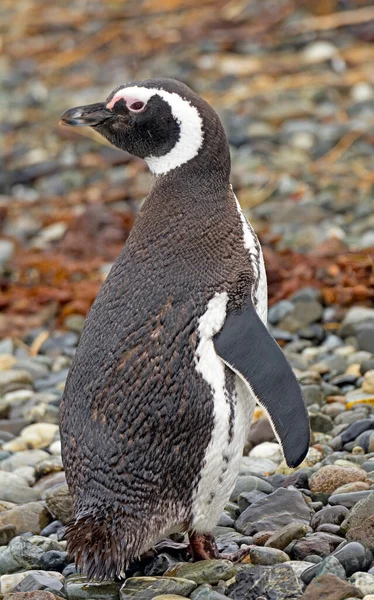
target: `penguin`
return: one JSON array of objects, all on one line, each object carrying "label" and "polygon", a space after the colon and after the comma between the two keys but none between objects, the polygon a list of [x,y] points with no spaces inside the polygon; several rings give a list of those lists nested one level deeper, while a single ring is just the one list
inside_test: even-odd
[{"label": "penguin", "polygon": [[[267,330],[267,286],[264,262],[258,237],[244,216],[230,184],[230,152],[224,128],[212,107],[183,83],[167,78],[132,82],[116,87],[105,101],[67,110],[61,117],[62,125],[91,127],[113,145],[145,160],[153,174],[153,185],[140,210],[127,241],[91,307],[71,366],[61,404],[60,419],[63,464],[74,504],[75,518],[67,528],[67,548],[81,571],[94,581],[122,577],[131,562],[172,532],[187,532],[193,561],[220,556],[211,533],[234,487],[239,470],[244,446],[256,403],[262,406],[267,413],[288,465],[293,468],[302,462],[309,448],[309,420],[299,385],[281,349]],[[240,560],[243,551],[229,558]]]}]

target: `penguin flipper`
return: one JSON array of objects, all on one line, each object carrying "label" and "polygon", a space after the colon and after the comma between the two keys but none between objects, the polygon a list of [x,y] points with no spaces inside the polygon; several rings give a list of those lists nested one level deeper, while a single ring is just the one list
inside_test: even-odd
[{"label": "penguin flipper", "polygon": [[289,467],[294,467],[301,463],[309,450],[310,432],[308,415],[300,387],[290,365],[282,351],[261,320],[250,298],[243,309],[229,312],[221,330],[213,338],[215,350],[224,363],[235,372],[244,382],[254,395],[259,404],[267,411],[275,434],[281,445],[286,462]]}]

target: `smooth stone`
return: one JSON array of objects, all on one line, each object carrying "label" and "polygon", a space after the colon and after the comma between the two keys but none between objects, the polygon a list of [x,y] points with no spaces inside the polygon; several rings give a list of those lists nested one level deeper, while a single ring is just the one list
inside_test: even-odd
[{"label": "smooth stone", "polygon": [[337,536],[332,536],[329,534],[319,532],[317,533],[309,534],[305,537],[293,543],[291,552],[292,556],[295,560],[305,560],[306,556],[313,554],[320,556],[324,558],[330,554],[342,539],[339,541],[332,539]]},{"label": "smooth stone", "polygon": [[305,536],[308,530],[308,526],[304,524],[296,523],[290,523],[280,529],[268,539],[265,543],[266,547],[276,548],[280,550],[284,550],[288,545],[291,542],[296,539],[299,539]]},{"label": "smooth stone", "polygon": [[374,552],[374,492],[369,492],[368,496],[360,501],[352,508],[351,512],[344,521],[341,526],[343,532],[345,532],[347,540],[359,542]]},{"label": "smooth stone", "polygon": [[24,579],[30,575],[34,575],[47,576],[54,579],[59,582],[63,582],[63,576],[59,573],[50,571],[32,570],[28,570],[23,572],[3,575],[0,578],[0,594],[7,594],[13,591],[20,583]]},{"label": "smooth stone", "polygon": [[[121,600],[126,600],[129,598],[135,598],[141,600],[151,600],[156,596],[162,594],[172,594],[176,595],[189,596],[192,591],[197,587],[194,581],[178,577],[133,577],[126,580],[120,590],[120,596]],[[75,598],[68,596],[70,600],[75,600]]]},{"label": "smooth stone", "polygon": [[356,439],[359,435],[365,431],[372,430],[374,429],[374,419],[361,419],[349,425],[340,435],[341,440],[343,444],[350,442]]},{"label": "smooth stone", "polygon": [[16,537],[11,540],[9,544],[0,554],[0,575],[14,573],[23,569],[31,569],[38,567],[40,558],[43,552],[36,546],[29,542],[26,538],[20,537]]},{"label": "smooth stone", "polygon": [[320,385],[302,385],[301,387],[303,396],[306,406],[310,406],[314,404],[321,406],[323,397],[322,391]]},{"label": "smooth stone", "polygon": [[14,470],[13,473],[14,474],[20,477],[25,480],[26,484],[30,486],[34,485],[36,479],[35,474],[35,467],[31,466],[24,466],[22,467],[18,467],[20,468]]},{"label": "smooth stone", "polygon": [[217,526],[222,526],[233,527],[235,521],[227,511],[224,511],[221,515],[218,522]]},{"label": "smooth stone", "polygon": [[43,528],[47,526],[50,521],[50,515],[48,511],[41,502],[30,502],[30,503],[19,505],[7,511],[0,513],[0,526],[10,525],[14,525],[18,534],[26,532],[30,532],[35,534],[39,534]]},{"label": "smooth stone", "polygon": [[53,473],[62,471],[63,469],[62,459],[60,455],[58,456],[52,456],[48,459],[42,461],[35,466],[35,473],[37,478],[39,479]]},{"label": "smooth stone", "polygon": [[325,523],[327,524],[323,524],[316,528],[316,532],[323,532],[327,533],[334,534],[338,535],[340,531],[340,526],[338,525],[331,524]]},{"label": "smooth stone", "polygon": [[47,475],[38,480],[34,486],[34,489],[38,490],[41,494],[43,499],[47,493],[51,491],[54,487],[67,486],[66,479],[64,470],[58,472],[54,472]]},{"label": "smooth stone", "polygon": [[72,499],[66,484],[62,484],[54,487],[45,494],[45,501],[48,508],[55,518],[65,525],[69,523],[73,518],[74,512]]},{"label": "smooth stone", "polygon": [[322,315],[323,311],[322,305],[318,302],[314,300],[307,300],[303,301],[294,301],[294,311],[281,319],[278,325],[280,329],[284,330],[291,333],[296,333],[299,329],[318,321]]},{"label": "smooth stone", "polygon": [[119,590],[120,582],[109,581],[99,582],[89,582],[85,577],[78,575],[71,575],[66,581],[65,586],[65,590],[68,600],[119,600]]},{"label": "smooth stone", "polygon": [[231,501],[236,502],[241,494],[244,492],[251,492],[257,490],[261,491],[267,494],[269,494],[274,491],[272,486],[269,483],[258,477],[249,475],[238,476],[236,481],[235,486],[230,498]]},{"label": "smooth stone", "polygon": [[368,573],[362,572],[355,572],[349,579],[349,583],[350,583],[361,591],[365,595],[370,594],[374,594],[374,576]]},{"label": "smooth stone", "polygon": [[10,524],[6,525],[0,526],[0,546],[6,546],[10,541],[12,539],[16,536],[17,532],[16,528],[13,524]]},{"label": "smooth stone", "polygon": [[58,425],[47,423],[35,423],[28,426],[23,429],[20,436],[9,442],[3,446],[4,449],[9,451],[16,452],[19,450],[27,450],[30,446],[33,448],[41,448],[48,447],[53,440],[58,429]]},{"label": "smooth stone", "polygon": [[[300,578],[303,572],[313,565],[313,563],[308,561],[295,561],[292,560],[286,564],[291,567],[293,571],[297,576],[299,578]],[[316,557],[321,561],[322,560],[320,557]]]},{"label": "smooth stone", "polygon": [[241,463],[239,475],[250,475],[262,477],[266,475],[267,476],[274,473],[278,464],[269,459],[263,458],[253,458],[249,456],[244,456]]},{"label": "smooth stone", "polygon": [[333,422],[331,418],[325,414],[318,412],[312,412],[311,408],[309,414],[309,419],[311,430],[314,432],[329,433],[333,428]]},{"label": "smooth stone", "polygon": [[292,568],[287,563],[270,566],[255,565],[241,570],[237,575],[234,582],[227,587],[227,594],[231,600],[250,600],[263,598],[266,599],[270,598],[269,591],[271,591],[271,600],[295,600],[301,596],[302,591],[302,587],[297,576]]},{"label": "smooth stone", "polygon": [[260,500],[264,498],[268,495],[263,492],[256,490],[257,491],[249,492],[245,492],[241,494],[240,495],[238,501],[239,508],[241,513],[249,506]]},{"label": "smooth stone", "polygon": [[370,356],[367,356],[364,360],[360,361],[360,373],[365,376],[366,372],[374,370],[374,358]]},{"label": "smooth stone", "polygon": [[256,446],[250,451],[249,456],[252,458],[269,459],[277,463],[281,461],[283,457],[281,449],[279,443],[268,442],[264,442]]},{"label": "smooth stone", "polygon": [[27,370],[10,369],[5,371],[0,371],[0,396],[10,392],[28,387],[32,388],[33,382],[33,378]]},{"label": "smooth stone", "polygon": [[24,452],[18,452],[3,461],[2,460],[1,468],[6,471],[13,471],[19,467],[28,466],[33,466],[51,456],[43,450],[39,449],[32,449]]},{"label": "smooth stone", "polygon": [[367,473],[363,470],[352,466],[347,468],[334,465],[329,465],[321,467],[310,479],[309,484],[310,489],[313,493],[320,492],[331,494],[339,487],[345,484],[360,481],[366,481]]},{"label": "smooth stone", "polygon": [[31,502],[40,500],[40,492],[29,487],[26,483],[24,479],[13,473],[0,470],[0,501],[11,502],[17,504],[23,504],[26,502]]},{"label": "smooth stone", "polygon": [[271,442],[276,440],[274,433],[271,426],[270,421],[265,417],[263,417],[251,423],[247,439],[247,446],[250,448],[255,447],[255,446],[267,441]]},{"label": "smooth stone", "polygon": [[222,535],[215,535],[216,543],[223,546],[227,544],[234,543],[239,546],[243,544],[250,545],[255,542],[253,542],[253,536],[245,536],[239,533],[234,530],[231,530],[226,533]]},{"label": "smooth stone", "polygon": [[352,508],[359,502],[369,497],[372,492],[370,490],[366,490],[368,491],[354,492],[342,494],[331,495],[327,501],[332,505],[337,505],[337,504],[345,506],[348,508]]},{"label": "smooth stone", "polygon": [[351,335],[355,336],[360,330],[362,326],[374,321],[374,309],[366,307],[360,306],[356,306],[349,309],[345,315],[339,333],[340,337],[347,337]]},{"label": "smooth stone", "polygon": [[227,560],[217,559],[213,559],[211,560],[204,560],[193,563],[178,563],[167,570],[164,575],[165,577],[182,578],[196,582],[196,584],[208,583],[212,584],[216,584],[221,580],[228,580],[236,574],[237,570],[233,563]]},{"label": "smooth stone", "polygon": [[215,590],[208,584],[203,584],[195,589],[190,596],[191,600],[227,600],[227,596]]},{"label": "smooth stone", "polygon": [[[371,551],[363,546],[362,544],[355,542],[349,542],[340,548],[338,547],[328,558],[334,557],[338,560],[344,569],[346,576],[349,576],[358,571],[367,571],[371,564],[373,557]],[[307,584],[311,581],[316,574],[318,565],[315,565],[303,573],[302,580]]]},{"label": "smooth stone", "polygon": [[[317,565],[316,573],[315,576],[316,578],[320,577],[329,573],[334,575],[338,577],[343,580],[346,580],[346,573],[344,568],[336,556],[330,555],[323,559],[321,563]],[[304,577],[303,582],[307,583]]]},{"label": "smooth stone", "polygon": [[44,553],[48,552],[52,550],[61,551],[63,547],[60,542],[58,542],[53,539],[43,536],[42,533],[40,535],[36,534],[31,536],[27,538],[30,542],[42,549]]},{"label": "smooth stone", "polygon": [[68,565],[68,553],[63,551],[52,550],[44,552],[40,559],[39,563],[39,567],[44,570],[48,570],[62,572],[64,568]]},{"label": "smooth stone", "polygon": [[288,300],[281,300],[271,307],[269,308],[268,315],[268,321],[273,325],[277,325],[279,322],[281,320],[289,314],[293,312],[295,307],[293,303]]},{"label": "smooth stone", "polygon": [[259,531],[275,531],[290,523],[299,523],[308,525],[311,517],[312,512],[306,503],[302,494],[299,491],[280,488],[262,500],[256,502],[247,508],[240,516],[235,523],[235,528],[243,534],[250,535]]},{"label": "smooth stone", "polygon": [[26,592],[46,589],[46,588],[55,590],[56,592],[60,591],[63,587],[63,583],[55,577],[52,577],[47,574],[32,573],[27,575],[14,589],[14,592]]},{"label": "smooth stone", "polygon": [[[362,433],[357,437],[354,443],[358,446],[362,448],[363,448],[364,452],[372,452],[374,448],[374,432],[373,430],[369,430]],[[346,449],[346,444],[345,447]]]},{"label": "smooth stone", "polygon": [[357,340],[358,348],[363,351],[367,351],[373,354],[374,352],[374,323],[366,324],[357,334]]},{"label": "smooth stone", "polygon": [[289,561],[290,559],[286,553],[281,550],[275,548],[256,546],[252,546],[250,549],[249,554],[252,564],[268,565],[272,565]]},{"label": "smooth stone", "polygon": [[167,569],[175,565],[178,561],[168,553],[161,553],[154,558],[150,563],[148,563],[144,569],[144,575],[148,577],[157,576],[163,575]]},{"label": "smooth stone", "polygon": [[362,388],[365,393],[374,394],[374,370],[370,370],[365,373],[364,380],[362,384]]},{"label": "smooth stone", "polygon": [[346,493],[362,491],[368,490],[370,489],[370,485],[366,482],[361,481],[357,481],[357,482],[348,483],[343,485],[339,487],[334,490],[334,494]]},{"label": "smooth stone", "polygon": [[363,596],[359,590],[347,582],[344,581],[335,575],[331,574],[327,574],[313,580],[307,588],[302,597],[302,600],[347,600],[350,596],[354,598],[362,598]]}]

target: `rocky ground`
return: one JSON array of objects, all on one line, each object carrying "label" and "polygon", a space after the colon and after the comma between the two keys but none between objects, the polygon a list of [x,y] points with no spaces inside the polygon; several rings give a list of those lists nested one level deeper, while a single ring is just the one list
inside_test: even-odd
[{"label": "rocky ground", "polygon": [[[374,132],[373,9],[368,2],[293,1],[233,2],[154,1],[87,3],[70,0],[61,7],[40,1],[3,1],[0,17],[5,53],[1,59],[4,75],[2,100],[4,148],[0,203],[0,501],[0,597],[10,600],[183,598],[198,600],[374,599],[374,206],[372,165]],[[125,583],[88,584],[77,572],[65,550],[64,527],[73,515],[61,460],[57,410],[87,310],[127,236],[150,181],[143,163],[112,149],[90,133],[58,128],[58,117],[67,107],[102,100],[118,83],[157,75],[182,78],[215,106],[223,119],[232,149],[234,187],[263,244],[269,281],[269,327],[290,361],[303,388],[313,434],[309,455],[296,470],[287,469],[266,417],[257,409],[234,492],[214,532],[220,549],[229,552],[249,545],[249,555],[240,565],[224,560],[189,563],[186,540],[178,536],[158,546],[146,560],[133,565]]]}]

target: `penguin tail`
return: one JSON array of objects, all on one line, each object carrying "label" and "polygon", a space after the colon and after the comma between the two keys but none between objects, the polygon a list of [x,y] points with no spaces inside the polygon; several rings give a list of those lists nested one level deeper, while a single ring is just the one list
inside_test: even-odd
[{"label": "penguin tail", "polygon": [[79,517],[67,527],[65,535],[67,542],[67,550],[70,556],[74,557],[76,566],[80,571],[87,575],[88,579],[98,581],[124,577],[124,573],[131,559],[134,558],[133,553],[129,556],[129,548],[125,535],[119,537],[118,532],[122,529],[116,529],[111,519],[89,515]]}]

